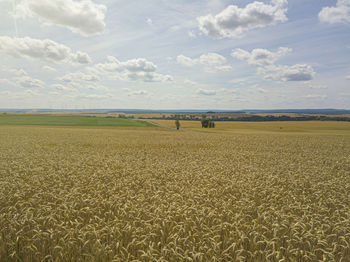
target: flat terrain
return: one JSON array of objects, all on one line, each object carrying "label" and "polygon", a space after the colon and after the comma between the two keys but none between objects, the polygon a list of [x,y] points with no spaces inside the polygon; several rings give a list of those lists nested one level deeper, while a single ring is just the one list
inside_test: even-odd
[{"label": "flat terrain", "polygon": [[9,114],[0,114],[0,125],[30,125],[53,126],[124,126],[139,127],[152,126],[144,121],[139,121],[135,120],[118,118],[96,117],[80,116],[69,116],[41,115]]},{"label": "flat terrain", "polygon": [[[338,135],[342,134],[346,135],[350,135],[350,122],[322,121],[309,121],[301,122],[297,121],[269,122],[237,122],[219,121],[215,122],[215,128],[213,129],[201,128],[201,124],[200,121],[180,121],[181,127],[182,129],[201,132],[220,133],[233,134],[231,133],[252,134],[256,133],[275,134],[305,134],[303,135],[312,134],[321,134]],[[149,121],[164,126],[175,127],[175,120],[158,120],[150,119]]]},{"label": "flat terrain", "polygon": [[[181,122],[188,132],[155,127],[102,127],[0,126],[0,261],[7,261],[350,261],[350,123],[335,122],[271,123],[218,123],[215,129],[202,129],[199,122]],[[175,126],[174,121],[160,123]]]}]

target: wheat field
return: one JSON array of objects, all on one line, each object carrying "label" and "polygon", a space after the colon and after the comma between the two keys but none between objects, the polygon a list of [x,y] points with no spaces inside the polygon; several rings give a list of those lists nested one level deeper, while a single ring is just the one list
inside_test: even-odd
[{"label": "wheat field", "polygon": [[13,126],[0,126],[0,261],[206,261],[350,261],[350,129],[348,124],[333,123],[324,129],[317,126],[313,130],[300,131],[296,123],[287,133],[288,127],[278,123],[273,124],[261,123],[261,132],[254,129],[244,128],[239,131],[225,122],[225,128],[212,130],[193,129],[188,132],[149,127],[127,128]]}]

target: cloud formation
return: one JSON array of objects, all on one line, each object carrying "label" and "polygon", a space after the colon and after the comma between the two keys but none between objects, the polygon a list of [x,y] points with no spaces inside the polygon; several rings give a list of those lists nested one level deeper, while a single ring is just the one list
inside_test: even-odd
[{"label": "cloud formation", "polygon": [[350,0],[338,0],[335,7],[324,7],[320,12],[318,15],[320,21],[333,24],[334,23],[345,23],[350,22]]},{"label": "cloud formation", "polygon": [[6,36],[0,36],[0,51],[17,58],[29,58],[58,63],[83,64],[87,64],[91,62],[91,59],[88,54],[80,51],[74,52],[68,47],[48,39],[43,40],[35,39],[27,37],[21,38],[14,38]]},{"label": "cloud formation", "polygon": [[45,83],[42,81],[38,79],[33,78],[29,76],[25,75],[26,76],[23,76],[15,78],[15,83],[16,81],[17,86],[24,88],[29,88],[27,89],[36,88],[45,88]]},{"label": "cloud formation", "polygon": [[94,82],[99,81],[100,79],[97,75],[91,74],[86,74],[82,72],[77,72],[73,73],[69,73],[57,79],[60,80],[64,82],[74,82],[76,81],[81,82],[79,81]]},{"label": "cloud formation", "polygon": [[198,83],[194,81],[187,79],[185,81],[184,79],[184,84],[190,85],[194,86],[199,84]]},{"label": "cloud formation", "polygon": [[271,65],[275,63],[278,59],[286,55],[292,51],[292,49],[284,47],[280,47],[277,52],[272,52],[266,49],[260,49],[262,48],[254,49],[250,52],[244,50],[239,48],[236,49],[230,54],[234,57],[240,60],[245,61],[249,64],[251,65],[262,66]]},{"label": "cloud formation", "polygon": [[177,58],[177,63],[178,63],[184,66],[191,67],[197,64],[197,60],[195,59],[190,58],[183,55],[178,55]]},{"label": "cloud formation", "polygon": [[250,52],[246,51],[242,49],[236,49],[230,54],[234,57],[238,59],[246,62],[251,65],[258,66],[258,73],[264,75],[264,79],[283,81],[308,81],[314,78],[315,72],[311,66],[306,64],[298,64],[290,66],[282,65],[275,65],[275,62],[280,58],[290,53],[292,49],[284,47],[280,47],[275,53],[266,49],[254,49]]},{"label": "cloud formation", "polygon": [[7,71],[7,72],[17,76],[25,76],[29,74],[24,70],[22,69],[18,69],[14,68],[12,69],[8,69],[3,71]]},{"label": "cloud formation", "polygon": [[21,69],[2,69],[6,72],[10,73],[12,76],[5,79],[1,78],[0,79],[0,83],[11,87],[18,88],[23,88],[28,89],[39,88],[41,89],[46,87],[46,83],[43,81],[39,79],[34,78],[28,75],[28,74],[25,70]]},{"label": "cloud formation", "polygon": [[100,99],[104,99],[111,98],[111,95],[107,94],[81,94],[76,96],[78,97],[76,98],[83,99],[93,99],[91,100]]},{"label": "cloud formation", "polygon": [[327,95],[311,94],[303,96],[303,98],[307,99],[316,100],[325,100],[327,97]]},{"label": "cloud formation", "polygon": [[138,91],[133,91],[128,94],[128,96],[143,96],[148,95],[148,92],[144,90],[136,90]]},{"label": "cloud formation", "polygon": [[104,21],[107,9],[106,5],[96,4],[90,0],[75,1],[71,0],[26,0],[19,3],[16,9],[16,15],[24,17],[29,16],[38,16],[47,23],[65,27],[76,33],[78,33],[84,36],[89,36],[102,33],[105,29],[106,25]]},{"label": "cloud formation", "polygon": [[54,68],[46,65],[47,66],[43,66],[42,69],[43,70],[47,72],[54,72],[58,71]]},{"label": "cloud formation", "polygon": [[101,63],[97,64],[93,67],[89,68],[90,71],[99,74],[105,75],[112,79],[117,79],[127,81],[157,82],[168,82],[173,81],[173,77],[169,75],[165,75],[156,73],[157,66],[151,62],[143,58],[132,59],[124,62],[119,61],[118,59],[112,56],[107,56],[107,63]]},{"label": "cloud formation", "polygon": [[265,79],[270,79],[282,81],[307,81],[312,80],[315,74],[315,72],[311,66],[306,64],[295,64],[297,65],[289,66],[282,65],[274,66],[276,65],[268,66],[263,68],[259,68],[259,73],[263,74]]},{"label": "cloud formation", "polygon": [[216,95],[216,91],[215,90],[211,90],[203,89],[199,88],[201,89],[198,89],[196,93],[200,95],[212,96]]},{"label": "cloud formation", "polygon": [[191,67],[195,65],[201,64],[201,65],[205,66],[206,70],[209,71],[228,71],[232,69],[232,67],[231,66],[226,64],[227,60],[224,56],[221,55],[216,53],[208,53],[202,55],[198,58],[193,59],[189,57],[182,55],[177,56],[177,62],[182,65],[187,67]]},{"label": "cloud formation", "polygon": [[72,91],[72,89],[66,86],[59,84],[55,84],[51,85],[51,88],[61,91]]},{"label": "cloud formation", "polygon": [[255,28],[259,28],[273,25],[279,22],[283,22],[287,21],[286,13],[287,11],[287,0],[273,0],[270,5],[262,2],[254,2],[249,4],[243,8],[241,8],[235,5],[231,5],[218,14],[214,16],[211,14],[197,18],[199,25],[199,29],[205,34],[213,38],[223,38],[236,37],[240,35],[244,32]]}]

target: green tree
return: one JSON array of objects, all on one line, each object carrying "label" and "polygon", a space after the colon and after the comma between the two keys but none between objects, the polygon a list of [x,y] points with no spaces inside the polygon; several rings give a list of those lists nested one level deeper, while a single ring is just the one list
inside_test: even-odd
[{"label": "green tree", "polygon": [[177,130],[179,130],[180,126],[180,121],[177,119],[176,118],[175,123]]},{"label": "green tree", "polygon": [[202,128],[208,128],[209,126],[209,120],[205,118],[202,118],[201,122],[202,126]]}]

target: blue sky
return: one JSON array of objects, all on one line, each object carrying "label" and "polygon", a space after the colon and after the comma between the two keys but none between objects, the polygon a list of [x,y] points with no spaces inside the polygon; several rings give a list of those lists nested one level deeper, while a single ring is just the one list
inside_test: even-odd
[{"label": "blue sky", "polygon": [[239,0],[180,0],[176,1],[156,0],[113,1],[95,0],[74,1],[70,0],[0,0],[0,108],[133,108],[156,109],[232,109],[335,108],[350,109],[350,0],[302,0],[243,1]]}]

